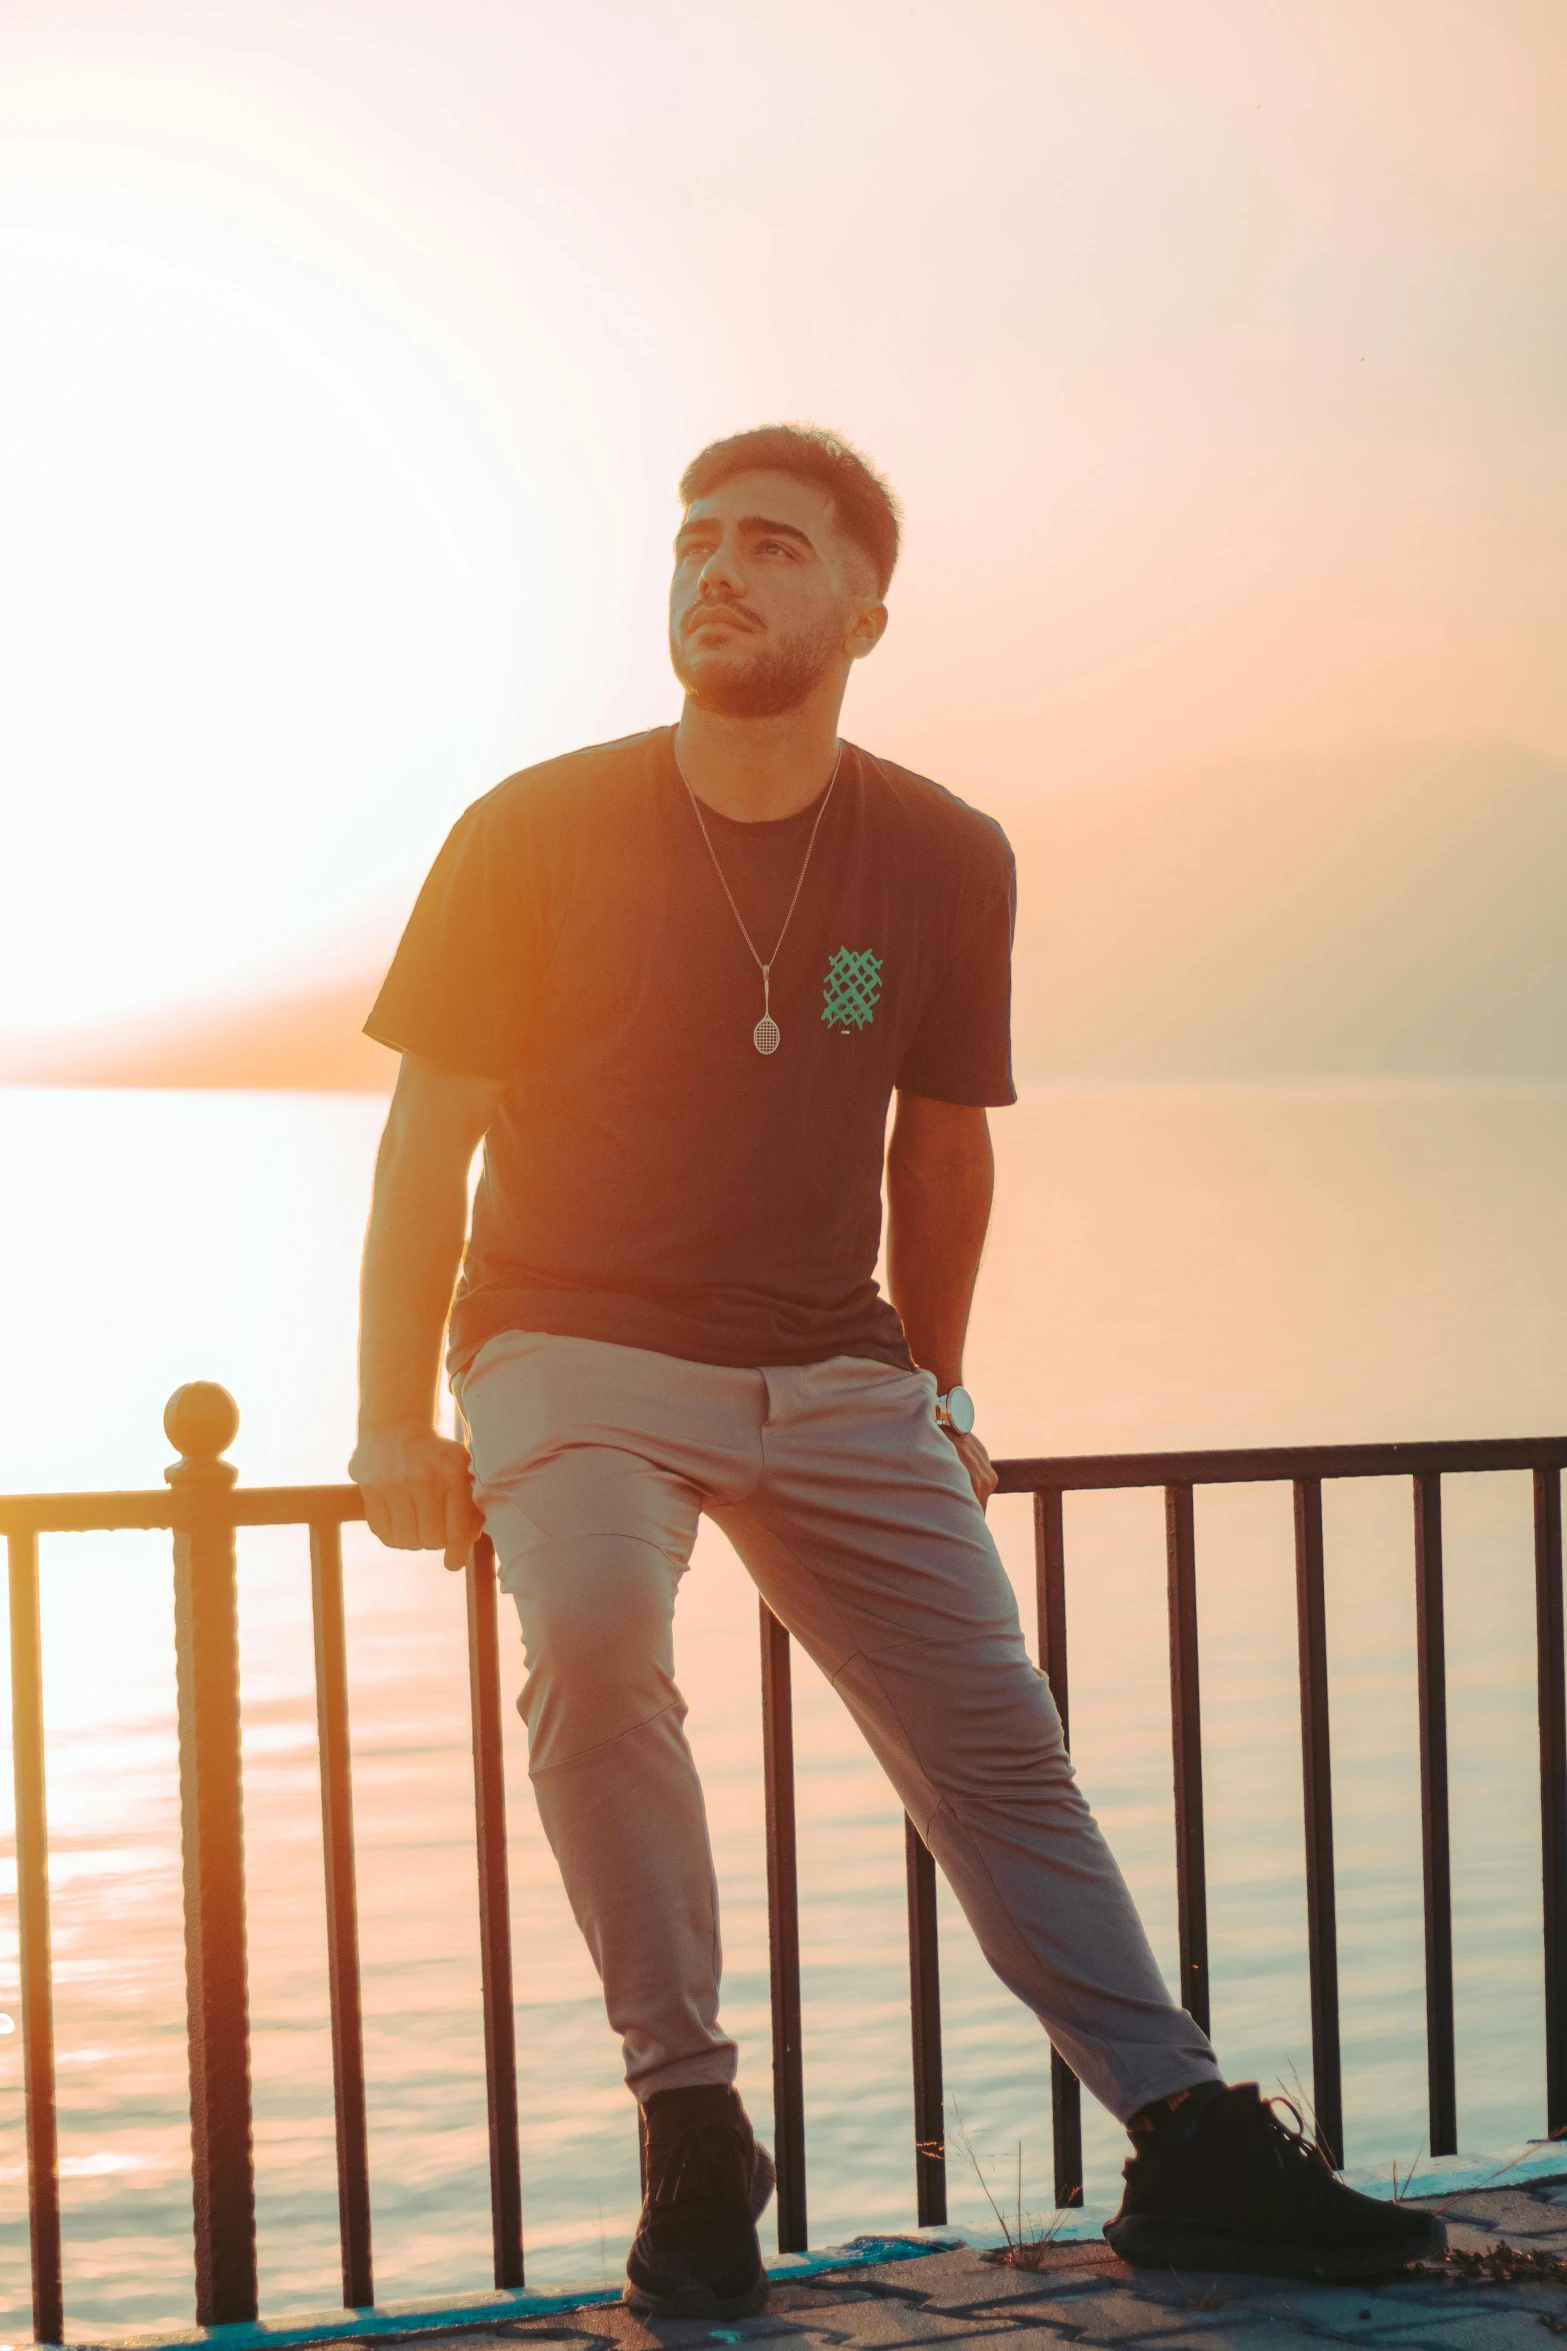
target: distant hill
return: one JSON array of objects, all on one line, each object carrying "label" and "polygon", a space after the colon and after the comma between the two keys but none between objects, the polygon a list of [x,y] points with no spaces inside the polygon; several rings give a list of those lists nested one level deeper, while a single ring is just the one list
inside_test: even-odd
[{"label": "distant hill", "polygon": [[[1020,884],[1015,1030],[1018,1079],[1284,1079],[1312,1077],[1567,1075],[1567,767],[1512,745],[1466,745],[1255,761],[1161,782],[1059,797],[1003,817],[1017,850]],[[48,1084],[389,1089],[395,1059],[359,1034],[380,974],[362,981],[157,1027],[19,1042],[0,1062],[0,1080]]]},{"label": "distant hill", "polygon": [[1356,752],[1231,766],[1175,781],[1062,799],[1015,824],[1020,883],[1015,1057],[1022,1077],[1277,1078],[1330,1076],[1567,1074],[1567,767],[1510,745]]},{"label": "distant hill", "polygon": [[398,1058],[360,1033],[377,991],[380,974],[361,979],[315,991],[170,1020],[20,1042],[0,1055],[0,1083],[97,1087],[237,1088],[390,1093]]}]

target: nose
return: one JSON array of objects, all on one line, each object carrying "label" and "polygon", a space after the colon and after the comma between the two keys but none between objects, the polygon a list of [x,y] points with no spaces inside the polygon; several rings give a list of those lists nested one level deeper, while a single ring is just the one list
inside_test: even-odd
[{"label": "nose", "polygon": [[712,552],[703,566],[699,577],[698,590],[701,598],[736,597],[742,592],[744,583],[737,547],[726,538]]}]

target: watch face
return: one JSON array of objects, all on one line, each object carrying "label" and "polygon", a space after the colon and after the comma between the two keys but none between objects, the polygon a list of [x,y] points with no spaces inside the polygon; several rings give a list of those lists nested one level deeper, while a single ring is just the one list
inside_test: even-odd
[{"label": "watch face", "polygon": [[948,1426],[957,1434],[968,1434],[974,1429],[976,1415],[973,1400],[968,1391],[962,1386],[956,1386],[948,1392],[945,1401]]}]

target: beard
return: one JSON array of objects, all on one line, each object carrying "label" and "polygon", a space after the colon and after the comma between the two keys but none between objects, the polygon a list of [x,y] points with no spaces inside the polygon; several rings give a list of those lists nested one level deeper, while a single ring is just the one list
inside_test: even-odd
[{"label": "beard", "polygon": [[812,637],[794,636],[761,645],[748,659],[692,662],[689,646],[677,628],[670,629],[670,656],[677,679],[697,707],[719,717],[761,719],[780,715],[799,706],[830,671],[842,645],[842,623],[834,619]]}]

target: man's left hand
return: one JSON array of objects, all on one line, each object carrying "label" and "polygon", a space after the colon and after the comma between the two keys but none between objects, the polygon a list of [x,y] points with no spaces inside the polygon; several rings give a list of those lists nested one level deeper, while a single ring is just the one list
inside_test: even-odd
[{"label": "man's left hand", "polygon": [[946,1435],[961,1459],[970,1479],[976,1498],[983,1510],[997,1488],[998,1478],[985,1446],[974,1433],[960,1434],[946,1429]]}]

